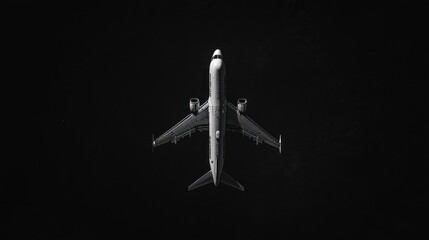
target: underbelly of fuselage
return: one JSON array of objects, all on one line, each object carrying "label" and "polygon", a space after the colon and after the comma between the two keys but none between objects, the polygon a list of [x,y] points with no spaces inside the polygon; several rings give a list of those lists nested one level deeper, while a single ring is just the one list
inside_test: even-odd
[{"label": "underbelly of fuselage", "polygon": [[208,103],[209,105],[208,109],[209,113],[209,160],[215,186],[218,185],[221,175],[223,167],[224,157],[225,126],[226,122],[226,112],[225,83],[225,69],[223,61],[220,59],[213,59],[210,64],[209,87],[209,99]]},{"label": "underbelly of fuselage", "polygon": [[222,172],[224,160],[224,153],[225,131],[225,109],[222,108],[222,106],[209,106],[209,140],[210,152],[209,157],[210,165],[213,175],[215,183],[217,184],[217,180],[219,179]]}]

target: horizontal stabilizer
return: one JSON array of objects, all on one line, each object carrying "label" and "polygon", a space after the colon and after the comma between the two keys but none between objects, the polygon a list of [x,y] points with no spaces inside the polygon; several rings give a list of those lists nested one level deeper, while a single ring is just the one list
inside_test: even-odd
[{"label": "horizontal stabilizer", "polygon": [[205,185],[213,182],[213,178],[212,173],[213,172],[209,171],[201,177],[188,187],[188,191],[190,191],[194,189]]},{"label": "horizontal stabilizer", "polygon": [[244,187],[239,183],[236,181],[230,176],[224,172],[222,172],[221,177],[221,183],[225,184],[231,187],[238,189],[242,191],[244,191]]}]

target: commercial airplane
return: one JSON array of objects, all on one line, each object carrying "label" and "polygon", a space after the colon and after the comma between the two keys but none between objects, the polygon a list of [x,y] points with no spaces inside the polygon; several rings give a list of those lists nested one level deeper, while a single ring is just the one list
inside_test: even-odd
[{"label": "commercial airplane", "polygon": [[244,187],[223,171],[224,161],[224,153],[225,135],[226,131],[239,132],[253,139],[257,145],[260,143],[266,143],[274,147],[278,148],[281,154],[281,134],[278,141],[253,121],[245,114],[247,107],[247,100],[243,98],[238,99],[237,107],[226,100],[225,87],[225,63],[221,52],[218,48],[212,55],[209,70],[209,99],[201,105],[198,98],[191,98],[189,104],[190,110],[190,114],[170,129],[153,141],[152,146],[153,148],[168,142],[176,143],[181,139],[197,131],[209,131],[209,158],[210,170],[188,187],[189,191],[213,182],[215,186],[218,186],[219,182],[238,189],[244,192]]}]

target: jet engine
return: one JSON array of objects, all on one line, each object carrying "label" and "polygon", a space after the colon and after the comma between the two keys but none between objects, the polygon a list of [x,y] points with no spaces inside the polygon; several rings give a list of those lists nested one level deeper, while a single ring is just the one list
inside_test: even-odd
[{"label": "jet engine", "polygon": [[192,114],[196,114],[200,106],[200,103],[198,98],[191,98],[189,104],[190,110]]},{"label": "jet engine", "polygon": [[244,113],[247,109],[247,99],[243,98],[241,98],[237,100],[237,107],[240,113]]}]

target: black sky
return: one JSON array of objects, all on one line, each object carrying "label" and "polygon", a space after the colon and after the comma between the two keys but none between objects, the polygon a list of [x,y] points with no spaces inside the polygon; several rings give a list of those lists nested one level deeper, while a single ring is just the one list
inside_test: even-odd
[{"label": "black sky", "polygon": [[[337,2],[287,1],[268,3],[201,1],[143,1],[114,3],[98,2],[41,3],[37,1],[10,1],[4,12],[3,47],[2,110],[1,189],[0,236],[5,239],[83,239],[168,237],[203,238],[230,237],[258,239],[268,236],[286,238],[330,237],[344,239],[387,239],[397,236],[407,237],[425,234],[428,196],[427,111],[428,51],[423,7],[404,1],[341,1]],[[221,49],[227,63],[227,97],[234,105],[239,97],[248,98],[248,115],[274,136],[283,135],[283,154],[266,145],[257,146],[247,138],[234,134],[227,135],[225,170],[247,188],[244,193],[225,186],[207,186],[188,193],[187,186],[209,170],[207,134],[198,133],[175,144],[168,144],[151,151],[151,136],[161,134],[187,115],[189,98],[198,97],[202,103],[208,98],[208,68],[211,55],[216,48]]]}]

